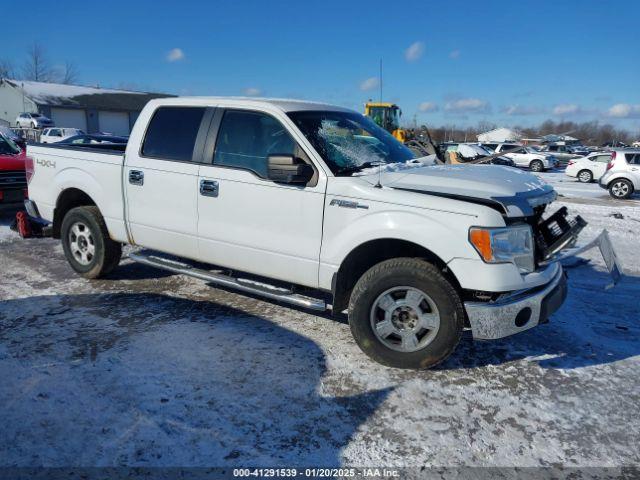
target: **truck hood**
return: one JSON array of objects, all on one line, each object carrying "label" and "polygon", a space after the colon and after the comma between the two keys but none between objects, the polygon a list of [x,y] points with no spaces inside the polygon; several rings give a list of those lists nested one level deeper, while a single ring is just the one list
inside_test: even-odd
[{"label": "truck hood", "polygon": [[500,211],[510,217],[519,217],[533,215],[535,207],[552,202],[557,196],[555,191],[551,186],[534,175],[511,167],[488,165],[439,165],[421,167],[400,171],[381,171],[378,178],[378,174],[364,175],[362,179],[374,185],[379,182],[386,187],[418,193],[438,196],[487,205]]}]

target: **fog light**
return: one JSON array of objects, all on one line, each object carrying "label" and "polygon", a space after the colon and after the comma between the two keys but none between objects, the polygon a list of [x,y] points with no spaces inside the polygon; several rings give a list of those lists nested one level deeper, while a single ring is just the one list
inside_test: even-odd
[{"label": "fog light", "polygon": [[531,317],[532,312],[530,308],[526,307],[527,308],[522,309],[517,315],[515,319],[515,325],[518,327],[522,327],[526,325],[529,321]]}]

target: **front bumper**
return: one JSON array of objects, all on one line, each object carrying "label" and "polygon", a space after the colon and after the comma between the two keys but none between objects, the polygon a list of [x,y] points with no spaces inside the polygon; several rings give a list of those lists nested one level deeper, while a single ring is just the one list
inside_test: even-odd
[{"label": "front bumper", "polygon": [[464,306],[468,316],[473,336],[477,340],[486,340],[502,338],[530,329],[547,320],[549,316],[560,308],[567,296],[567,289],[566,276],[560,266],[558,271],[552,280],[544,286],[528,290],[517,292],[493,302],[465,302]]},{"label": "front bumper", "polygon": [[596,238],[583,245],[563,249],[554,254],[550,259],[541,264],[547,268],[557,268],[555,275],[549,282],[541,286],[524,290],[520,290],[499,298],[492,302],[465,302],[464,306],[467,314],[474,339],[483,340],[498,339],[527,330],[545,321],[556,311],[560,308],[567,296],[567,286],[566,277],[561,265],[562,261],[574,260],[576,256],[596,247],[598,248],[613,281],[604,288],[612,288],[620,281],[623,275],[623,270],[606,230],[603,230]]}]

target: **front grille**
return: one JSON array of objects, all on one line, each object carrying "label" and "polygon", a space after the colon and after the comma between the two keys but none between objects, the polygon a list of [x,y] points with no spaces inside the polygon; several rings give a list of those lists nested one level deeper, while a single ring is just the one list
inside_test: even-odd
[{"label": "front grille", "polygon": [[26,174],[24,170],[13,170],[9,171],[0,171],[0,190],[19,189],[23,189],[27,187]]},{"label": "front grille", "polygon": [[568,212],[566,207],[562,207],[548,218],[538,223],[537,227],[534,231],[535,240],[537,248],[542,260],[546,260],[562,249],[568,246],[576,240],[579,233],[587,224],[579,215],[571,219],[568,216]]},{"label": "front grille", "polygon": [[534,256],[536,267],[540,266],[544,262],[550,258],[559,251],[575,242],[580,231],[586,226],[587,222],[579,216],[572,218],[568,218],[568,212],[566,207],[562,207],[544,219],[544,215],[547,205],[542,205],[534,208],[534,214],[521,220],[523,220],[532,227],[534,243]]}]

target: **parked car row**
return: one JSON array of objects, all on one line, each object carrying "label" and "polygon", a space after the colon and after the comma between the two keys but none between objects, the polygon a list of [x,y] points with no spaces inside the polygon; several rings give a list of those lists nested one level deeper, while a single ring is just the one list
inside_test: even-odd
[{"label": "parked car row", "polygon": [[513,160],[516,166],[528,168],[532,171],[539,172],[555,168],[559,165],[557,158],[553,155],[538,151],[530,147],[514,144],[503,143],[495,144],[482,144],[489,148],[492,148],[495,153],[504,153],[505,156]]}]

